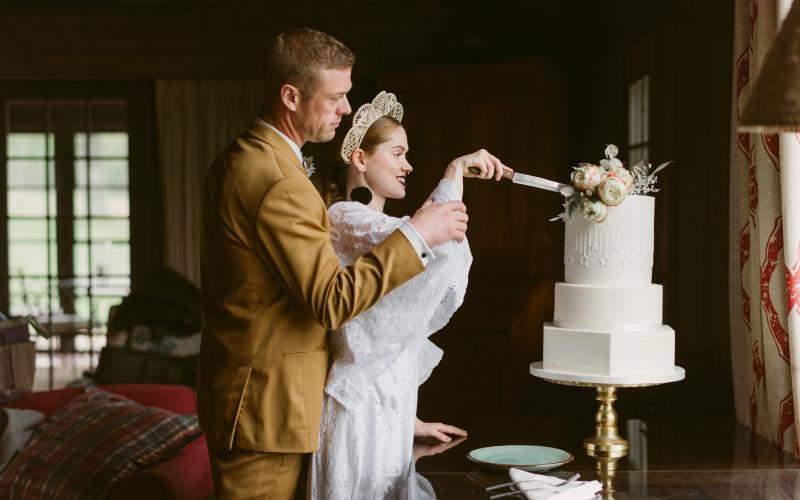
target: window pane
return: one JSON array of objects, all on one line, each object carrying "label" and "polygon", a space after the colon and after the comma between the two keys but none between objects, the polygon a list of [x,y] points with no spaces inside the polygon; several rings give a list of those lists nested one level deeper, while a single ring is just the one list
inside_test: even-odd
[{"label": "window pane", "polygon": [[642,133],[642,142],[649,142],[649,75],[642,78],[642,94],[641,111]]},{"label": "window pane", "polygon": [[[45,160],[9,160],[7,164],[8,175],[7,173],[8,186],[13,187],[17,186],[26,187],[45,187],[45,180],[46,164]],[[55,185],[55,168],[51,161],[49,173],[49,185]]]},{"label": "window pane", "polygon": [[127,296],[130,290],[130,278],[127,276],[92,276],[91,279],[87,276],[79,276],[69,281],[70,282],[75,294],[79,296],[83,296],[88,295],[88,287],[91,281],[93,295],[112,295]]},{"label": "window pane", "polygon": [[[31,189],[9,188],[7,193],[8,199],[8,214],[10,217],[17,216],[34,216],[43,217],[47,216],[47,191],[43,189]],[[50,215],[56,215],[56,201],[55,190],[50,189]]]},{"label": "window pane", "polygon": [[[38,243],[23,243],[11,242],[9,245],[9,274],[13,276],[28,275],[48,275],[47,261],[48,251],[48,246],[46,242]],[[56,253],[55,243],[50,244],[50,272],[55,274],[57,270]]]},{"label": "window pane", "polygon": [[[9,219],[9,240],[40,240],[44,241],[48,240],[46,219]],[[55,240],[56,232],[55,220],[50,219],[50,238]]]},{"label": "window pane", "polygon": [[[106,241],[104,242],[94,242],[92,246],[93,247],[91,269],[93,275],[130,275],[130,252],[128,244],[116,244]],[[84,243],[76,243],[73,248],[74,267],[76,275],[85,275],[89,274],[88,250],[88,244]]]},{"label": "window pane", "polygon": [[7,136],[7,155],[9,158],[20,157],[32,157],[39,158],[52,157],[54,150],[54,134],[47,134],[49,141],[49,148],[45,141],[45,133],[9,133]]},{"label": "window pane", "polygon": [[[91,223],[92,232],[91,236],[93,240],[107,240],[128,241],[130,237],[130,223],[128,218],[122,219],[93,219]],[[88,227],[88,220],[84,218],[79,218],[74,221],[74,236],[75,240],[89,240]]]},{"label": "window pane", "polygon": [[[123,297],[93,297],[92,298],[95,320],[105,325],[108,319],[108,312],[111,306],[119,304]],[[83,296],[76,299],[75,304],[76,313],[79,317],[88,319],[90,316],[90,305],[88,297]]]},{"label": "window pane", "polygon": [[[97,216],[106,216],[127,217],[129,214],[129,203],[127,190],[117,189],[93,189],[91,192],[91,214]],[[75,189],[73,202],[74,206],[74,214],[79,217],[88,215],[87,204],[87,190],[82,188]]]},{"label": "window pane", "polygon": [[647,161],[648,155],[648,145],[643,145],[645,146],[634,147],[629,150],[629,165],[634,165],[641,160]]},{"label": "window pane", "polygon": [[[100,160],[92,159],[90,166],[90,179],[92,185],[114,186],[128,187],[128,164],[127,160]],[[75,181],[77,186],[87,186],[87,160],[75,160]]]},{"label": "window pane", "polygon": [[649,76],[645,75],[629,85],[628,98],[628,142],[629,148],[635,145],[643,144],[649,142]]},{"label": "window pane", "polygon": [[[84,133],[76,133],[74,137],[74,149],[76,157],[86,157],[89,155],[94,158],[101,157],[107,157],[128,158],[128,134],[125,132],[105,132],[103,133],[92,133],[89,137],[89,143],[87,144],[87,135]],[[87,153],[87,146],[89,148]]]},{"label": "window pane", "polygon": [[48,308],[52,308],[53,312],[57,312],[61,310],[58,297],[58,290],[54,279],[49,280],[50,286],[50,302],[48,302],[48,280],[45,278],[33,278],[27,277],[23,279],[12,277],[9,279],[10,305],[10,313],[13,315],[23,315],[30,314],[37,315],[48,312]]}]

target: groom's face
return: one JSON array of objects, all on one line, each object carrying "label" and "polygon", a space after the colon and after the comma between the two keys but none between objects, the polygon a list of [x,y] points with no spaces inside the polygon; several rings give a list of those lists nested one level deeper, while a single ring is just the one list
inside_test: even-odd
[{"label": "groom's face", "polygon": [[334,138],[335,132],[344,115],[350,114],[351,108],[346,95],[352,87],[351,80],[351,68],[345,69],[326,69],[320,70],[315,91],[310,97],[302,96],[297,110],[299,120],[305,140],[311,142],[328,142]]}]

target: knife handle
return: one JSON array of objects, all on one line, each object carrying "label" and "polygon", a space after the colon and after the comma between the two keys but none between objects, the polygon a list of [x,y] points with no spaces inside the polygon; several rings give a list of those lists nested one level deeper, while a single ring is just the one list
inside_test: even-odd
[{"label": "knife handle", "polygon": [[[513,170],[507,167],[504,170],[502,177],[508,179],[512,179],[514,174]],[[472,174],[479,175],[481,171],[479,167],[471,166],[467,168]]]}]

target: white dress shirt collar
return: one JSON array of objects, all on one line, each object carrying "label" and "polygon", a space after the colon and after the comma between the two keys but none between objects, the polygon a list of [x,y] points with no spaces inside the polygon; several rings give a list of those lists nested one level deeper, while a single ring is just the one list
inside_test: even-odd
[{"label": "white dress shirt collar", "polygon": [[282,138],[286,141],[296,155],[302,166],[304,164],[303,159],[302,153],[300,147],[296,143],[283,133],[275,127],[258,117],[255,119],[261,124],[269,128],[278,134]]}]

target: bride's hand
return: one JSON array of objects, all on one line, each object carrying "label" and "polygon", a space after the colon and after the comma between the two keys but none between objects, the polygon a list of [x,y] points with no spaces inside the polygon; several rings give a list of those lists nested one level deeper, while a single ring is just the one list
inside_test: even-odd
[{"label": "bride's hand", "polygon": [[506,166],[497,158],[484,149],[482,149],[473,153],[459,157],[453,160],[448,167],[456,170],[465,177],[471,177],[483,179],[494,179],[499,181],[505,172],[513,172],[510,168]]},{"label": "bride's hand", "polygon": [[416,420],[414,434],[415,438],[428,439],[434,439],[441,442],[449,442],[453,440],[449,435],[460,437],[467,437],[467,432],[466,431],[457,427],[440,423],[432,423],[424,422],[417,418]]}]

